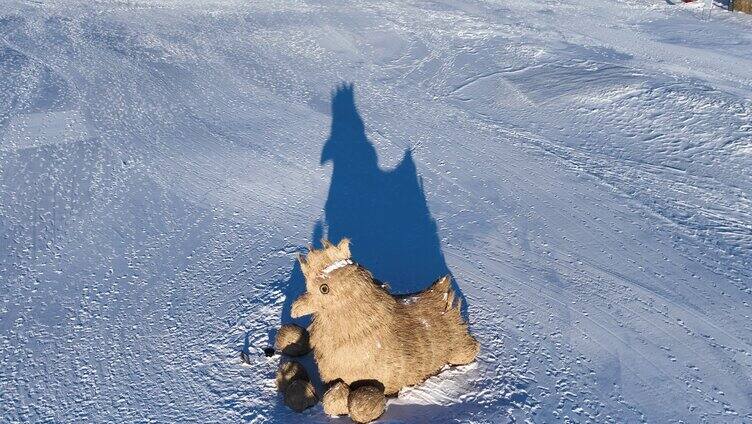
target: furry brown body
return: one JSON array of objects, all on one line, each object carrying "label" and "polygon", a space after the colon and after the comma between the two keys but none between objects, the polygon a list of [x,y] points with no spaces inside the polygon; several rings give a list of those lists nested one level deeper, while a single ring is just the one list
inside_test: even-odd
[{"label": "furry brown body", "polygon": [[348,384],[361,380],[377,380],[383,384],[387,395],[396,393],[403,387],[417,384],[439,371],[445,365],[465,364],[474,361],[480,345],[468,332],[467,325],[461,317],[459,302],[455,302],[450,277],[444,276],[424,291],[412,295],[394,296],[364,268],[350,261],[349,242],[345,239],[335,247],[326,241],[324,249],[311,251],[305,259],[301,259],[301,266],[306,278],[307,292],[293,304],[292,316],[314,315],[313,322],[309,328],[310,340],[322,379],[327,382],[340,378]]}]

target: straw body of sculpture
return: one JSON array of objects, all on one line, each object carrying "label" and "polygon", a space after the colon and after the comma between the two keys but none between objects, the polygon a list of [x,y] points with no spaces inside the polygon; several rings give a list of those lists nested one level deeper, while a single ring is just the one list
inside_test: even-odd
[{"label": "straw body of sculpture", "polygon": [[322,380],[326,382],[340,379],[349,384],[361,380],[376,380],[383,384],[387,395],[395,394],[403,387],[420,383],[446,365],[458,365],[472,362],[478,353],[479,344],[468,332],[467,323],[461,318],[459,301],[455,299],[449,276],[442,277],[424,291],[409,295],[393,296],[386,287],[374,279],[371,273],[351,260],[349,240],[344,239],[337,245],[324,241],[324,249],[311,250],[307,256],[299,258],[306,281],[306,292],[293,303],[292,317],[314,314],[310,330],[310,341]]}]

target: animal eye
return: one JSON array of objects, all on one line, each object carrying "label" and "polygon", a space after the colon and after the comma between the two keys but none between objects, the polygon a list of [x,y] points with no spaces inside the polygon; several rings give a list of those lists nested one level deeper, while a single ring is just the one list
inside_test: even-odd
[{"label": "animal eye", "polygon": [[329,292],[329,288],[327,284],[323,284],[320,286],[320,290],[322,294],[327,294]]}]

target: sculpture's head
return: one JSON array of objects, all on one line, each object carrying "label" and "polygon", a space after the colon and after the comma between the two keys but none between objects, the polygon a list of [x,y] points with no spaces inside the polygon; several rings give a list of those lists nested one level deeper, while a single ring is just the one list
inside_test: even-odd
[{"label": "sculpture's head", "polygon": [[306,293],[302,294],[292,305],[291,316],[295,318],[311,314],[346,313],[347,309],[365,302],[373,301],[372,297],[375,292],[380,289],[374,282],[369,272],[353,263],[350,251],[349,240],[344,238],[335,246],[327,240],[322,241],[323,249],[312,249],[305,257],[299,254],[298,258],[306,283]]}]

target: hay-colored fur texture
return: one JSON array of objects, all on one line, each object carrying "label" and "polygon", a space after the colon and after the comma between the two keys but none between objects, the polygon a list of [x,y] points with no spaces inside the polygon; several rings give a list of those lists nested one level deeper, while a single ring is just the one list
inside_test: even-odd
[{"label": "hay-colored fur texture", "polygon": [[341,379],[348,384],[361,380],[377,380],[383,384],[387,395],[395,394],[403,387],[420,383],[447,364],[456,365],[473,362],[478,352],[479,344],[468,332],[467,323],[461,318],[459,302],[455,300],[449,276],[442,277],[424,291],[412,295],[394,296],[364,268],[352,262],[348,240],[344,239],[337,245],[324,241],[324,249],[311,250],[307,257],[298,257],[306,280],[307,292],[294,302],[292,309],[293,318],[313,313],[313,322],[309,328],[310,340],[322,379],[326,382]]}]

